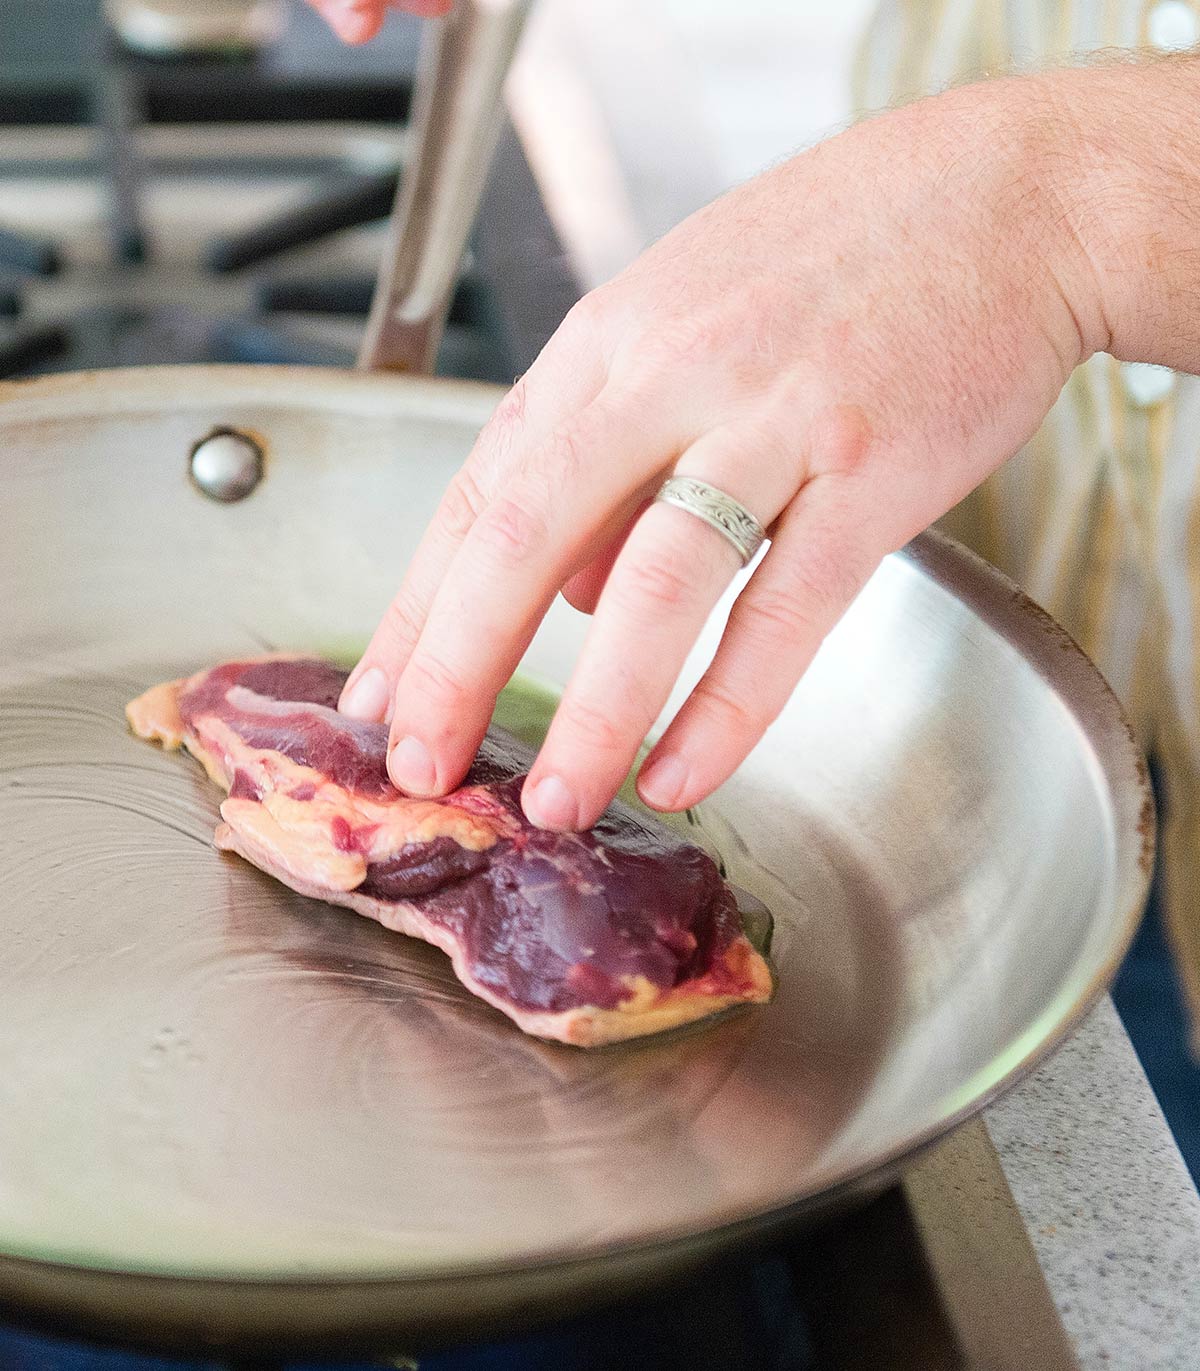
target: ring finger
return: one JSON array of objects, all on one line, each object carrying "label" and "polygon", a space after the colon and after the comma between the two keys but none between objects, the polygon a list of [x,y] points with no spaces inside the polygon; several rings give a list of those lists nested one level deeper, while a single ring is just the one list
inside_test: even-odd
[{"label": "ring finger", "polygon": [[637,788],[643,801],[661,810],[678,810],[696,802],[729,777],[756,744],[784,706],[825,637],[866,582],[886,549],[901,544],[883,518],[871,516],[871,501],[860,492],[840,490],[838,481],[819,478],[809,481],[776,522],[772,547],[736,600],[714,658],[641,769]]},{"label": "ring finger", "polygon": [[[532,822],[554,829],[586,828],[594,823],[624,779],[645,736],[657,718],[707,618],[739,568],[741,556],[725,536],[688,511],[656,502],[636,522],[615,562],[602,592],[582,653],[523,793],[524,807]],[[759,446],[750,434],[734,429],[711,433],[688,449],[676,466],[676,474],[695,476],[741,502],[767,527],[794,493],[797,482],[796,463],[776,463],[748,478],[746,455]]]}]

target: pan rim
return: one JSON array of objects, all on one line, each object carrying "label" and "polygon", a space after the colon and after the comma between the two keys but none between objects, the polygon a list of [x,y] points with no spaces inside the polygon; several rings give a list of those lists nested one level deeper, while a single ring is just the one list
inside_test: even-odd
[{"label": "pan rim", "polygon": [[0,427],[16,422],[79,416],[90,411],[133,413],[160,410],[166,390],[175,413],[221,400],[242,403],[257,400],[300,401],[312,408],[345,410],[347,398],[362,415],[394,413],[403,399],[437,410],[450,406],[461,419],[465,402],[469,418],[484,421],[506,390],[492,382],[290,364],[214,364],[198,363],[75,371],[0,381]]},{"label": "pan rim", "polygon": [[[1103,996],[1136,933],[1150,885],[1155,845],[1155,815],[1148,773],[1124,709],[1094,664],[1067,633],[1001,572],[937,531],[927,531],[895,555],[960,599],[974,614],[1016,646],[1030,666],[1060,693],[1088,742],[1112,807],[1116,842],[1114,909],[1110,935],[1092,973],[1065,1006],[1053,1004],[1014,1041],[1033,1039],[1020,1057],[998,1075],[989,1069],[969,1100],[875,1156],[871,1164],[845,1173],[783,1205],[623,1243],[605,1243],[511,1259],[437,1267],[331,1273],[287,1271],[229,1275],[59,1261],[51,1256],[0,1253],[0,1272],[47,1268],[67,1278],[148,1282],[158,1286],[270,1292],[440,1286],[558,1272],[676,1251],[700,1244],[718,1249],[749,1235],[834,1206],[855,1193],[866,1192],[1026,1078],[1062,1044]],[[99,370],[0,382],[0,424],[102,411],[127,413],[160,409],[167,389],[175,412],[210,405],[215,398],[233,404],[267,399],[292,404],[378,414],[401,413],[411,404],[434,417],[444,408],[461,421],[485,420],[505,389],[488,383],[294,366],[198,365]]]}]

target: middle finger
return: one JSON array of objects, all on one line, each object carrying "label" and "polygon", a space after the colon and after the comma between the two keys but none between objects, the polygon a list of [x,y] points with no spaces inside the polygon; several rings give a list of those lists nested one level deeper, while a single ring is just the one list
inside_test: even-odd
[{"label": "middle finger", "polygon": [[633,513],[672,455],[672,433],[663,416],[641,415],[639,403],[603,391],[591,404],[558,428],[476,519],[441,582],[416,645],[402,671],[395,695],[389,750],[389,773],[394,785],[410,794],[443,794],[465,775],[490,720],[497,696],[512,673],[558,589]]},{"label": "middle finger", "polygon": [[452,480],[364,654],[350,674],[339,707],[350,716],[370,721],[389,720],[398,680],[419,639],[443,578],[462,548],[477,515],[555,428],[593,401],[604,385],[600,359],[587,330],[563,324],[522,379],[509,391],[482,430],[466,463]]}]

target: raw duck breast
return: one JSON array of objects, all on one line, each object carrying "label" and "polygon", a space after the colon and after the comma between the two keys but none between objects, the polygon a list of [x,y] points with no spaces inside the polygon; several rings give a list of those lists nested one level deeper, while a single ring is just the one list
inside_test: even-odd
[{"label": "raw duck breast", "polygon": [[129,704],[126,714],[135,733],[173,748],[184,745],[226,791],[215,845],[241,855],[299,893],[347,907],[446,951],[461,982],[532,1035],[590,1047],[639,1036],[709,1016],[739,1002],[765,1002],[773,990],[769,967],[745,936],[734,896],[708,854],[617,802],[589,833],[561,834],[538,830],[523,817],[518,798],[532,755],[506,733],[491,729],[463,786],[441,800],[419,800],[399,794],[386,777],[386,726],[349,720],[335,710],[346,673],[319,659],[275,657],[227,662],[188,678],[156,686]]}]

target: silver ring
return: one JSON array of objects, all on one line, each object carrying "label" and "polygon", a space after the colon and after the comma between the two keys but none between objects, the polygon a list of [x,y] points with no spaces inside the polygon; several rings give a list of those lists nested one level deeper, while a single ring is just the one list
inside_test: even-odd
[{"label": "silver ring", "polygon": [[655,496],[655,500],[677,507],[699,518],[723,535],[736,550],[744,567],[752,560],[766,538],[766,532],[755,516],[736,500],[711,484],[693,477],[676,475],[666,480]]}]

